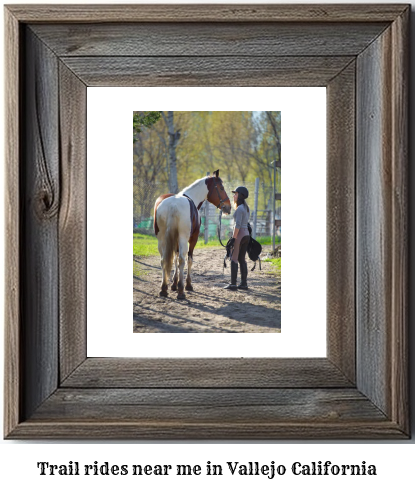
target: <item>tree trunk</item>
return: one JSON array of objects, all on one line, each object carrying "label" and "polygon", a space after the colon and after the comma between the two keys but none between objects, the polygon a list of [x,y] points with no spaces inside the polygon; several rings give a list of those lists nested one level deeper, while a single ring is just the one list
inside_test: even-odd
[{"label": "tree trunk", "polygon": [[174,194],[178,193],[177,165],[176,162],[176,148],[180,138],[180,129],[176,131],[174,125],[174,111],[167,111],[167,119],[163,111],[162,114],[168,129],[169,139],[169,161],[170,165],[169,178],[169,191]]},{"label": "tree trunk", "polygon": [[271,112],[267,111],[266,112],[267,116],[273,130],[276,141],[277,157],[279,162],[281,162],[281,147],[280,136],[279,136],[275,121],[273,117]]}]

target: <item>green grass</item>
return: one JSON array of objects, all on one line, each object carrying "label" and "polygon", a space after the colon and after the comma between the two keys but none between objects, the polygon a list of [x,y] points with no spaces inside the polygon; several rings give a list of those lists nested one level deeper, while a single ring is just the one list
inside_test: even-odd
[{"label": "green grass", "polygon": [[133,256],[149,256],[158,255],[158,242],[156,236],[134,233],[133,236]]},{"label": "green grass", "polygon": [[[157,237],[150,235],[143,234],[137,233],[133,233],[133,256],[155,256],[159,255],[158,248],[158,242]],[[219,242],[217,238],[209,240],[207,244],[205,244],[203,238],[198,240],[197,246],[198,248],[213,247],[221,247]]]},{"label": "green grass", "polygon": [[[272,236],[260,236],[255,239],[262,245],[272,245]],[[276,246],[280,244],[281,242],[280,236],[279,238],[277,235],[275,240]]]},{"label": "green grass", "polygon": [[[217,237],[213,238],[210,238],[208,242],[205,245],[204,241],[204,237],[202,236],[203,237],[199,238],[197,245],[198,248],[215,247],[222,247]],[[227,240],[226,241],[222,239],[223,244],[227,245],[226,244]]]},{"label": "green grass", "polygon": [[266,262],[270,262],[274,268],[273,271],[281,271],[281,258],[268,258],[261,261]]},{"label": "green grass", "polygon": [[[158,256],[158,241],[156,236],[137,233],[133,233],[133,256]],[[204,241],[202,234],[197,243],[197,248],[216,247],[221,247],[221,246],[217,237],[211,238],[206,245]],[[255,239],[262,245],[272,245],[272,236],[262,236]],[[276,245],[280,244],[280,239],[276,237]],[[226,244],[227,238],[222,239],[223,244]]]},{"label": "green grass", "polygon": [[[141,257],[148,256],[153,256],[158,255],[158,242],[156,237],[154,236],[136,233],[133,233],[133,256]],[[147,274],[147,272],[141,269],[140,265],[133,260],[133,276],[138,277]]]}]

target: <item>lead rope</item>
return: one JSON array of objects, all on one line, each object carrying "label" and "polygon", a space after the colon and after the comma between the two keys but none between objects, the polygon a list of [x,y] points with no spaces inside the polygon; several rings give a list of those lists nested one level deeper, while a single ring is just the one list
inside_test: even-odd
[{"label": "lead rope", "polygon": [[[222,243],[220,235],[221,233],[221,224],[222,210],[221,208],[219,215],[219,219],[218,234],[218,238],[221,245],[226,248],[226,246]],[[227,256],[225,256],[223,263],[223,274],[225,273],[226,263]]]},{"label": "lead rope", "polygon": [[221,235],[221,220],[222,214],[222,210],[221,208],[219,215],[219,222],[218,233],[218,237],[219,241],[222,246],[222,247],[226,247],[227,246],[222,243],[220,235]]}]

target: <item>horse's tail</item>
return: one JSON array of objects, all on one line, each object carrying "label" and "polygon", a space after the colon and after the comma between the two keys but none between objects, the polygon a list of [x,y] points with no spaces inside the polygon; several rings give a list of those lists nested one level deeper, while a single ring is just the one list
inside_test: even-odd
[{"label": "horse's tail", "polygon": [[157,208],[159,203],[157,199],[155,206],[154,207],[154,213],[153,226],[155,235],[157,236],[159,229],[157,223]]},{"label": "horse's tail", "polygon": [[164,249],[163,258],[165,260],[166,272],[170,274],[172,266],[174,253],[177,251],[178,247],[179,229],[178,214],[177,210],[174,206],[169,213],[167,220],[167,223],[165,235],[165,245]]},{"label": "horse's tail", "polygon": [[163,200],[163,196],[161,196],[156,200],[154,208],[154,218],[153,223],[154,231],[156,236],[158,235],[159,229],[157,222],[157,209],[159,205],[162,201]]}]

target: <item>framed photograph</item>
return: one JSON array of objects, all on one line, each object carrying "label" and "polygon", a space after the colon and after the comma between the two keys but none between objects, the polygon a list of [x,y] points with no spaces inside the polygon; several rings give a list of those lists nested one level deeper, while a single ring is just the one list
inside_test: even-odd
[{"label": "framed photograph", "polygon": [[[281,289],[279,247],[277,216],[281,221],[280,206],[273,194],[281,195],[281,110],[231,110],[225,99],[226,94],[234,95],[236,101],[248,91],[229,87],[208,89],[184,87],[175,94],[175,90],[160,89],[176,99],[196,97],[191,103],[195,110],[134,111],[133,170],[133,332],[147,335],[138,342],[144,342],[148,333],[188,334],[209,333],[279,333],[281,329]],[[210,92],[210,110],[196,110],[198,97]],[[167,337],[168,350],[175,349],[183,340],[181,336]],[[253,251],[253,238],[258,245],[258,252]],[[199,357],[207,349],[205,344],[198,352]],[[218,111],[214,108],[216,96]]]},{"label": "framed photograph", "polygon": [[[326,87],[88,87],[87,114],[88,163],[87,186],[87,297],[87,355],[93,357],[273,357],[325,357],[326,350]],[[262,245],[261,263],[255,263],[246,255],[248,290],[232,293],[224,289],[231,278],[230,262],[218,238],[218,230],[225,245],[233,232],[234,213],[227,215],[212,204],[200,208],[201,224],[197,243],[193,250],[191,274],[194,291],[179,300],[177,291],[168,289],[168,297],[159,297],[162,275],[157,239],[154,229],[154,205],[159,195],[169,193],[170,140],[166,127],[167,111],[149,127],[144,127],[133,138],[133,185],[131,178],[131,106],[139,107],[146,112],[157,104],[175,109],[169,113],[181,136],[176,146],[177,188],[182,189],[196,181],[206,186],[206,175],[218,168],[220,180],[227,194],[242,184],[250,192],[246,201],[250,209],[252,234]],[[273,258],[272,199],[274,164],[276,160],[276,193],[281,194],[281,174],[284,181],[284,287],[281,280],[281,246],[281,227],[276,225],[275,254]],[[133,297],[131,297],[131,265],[130,248],[132,215],[133,219]],[[279,337],[269,333],[281,331],[281,324],[288,316],[290,325]],[[283,167],[279,167],[277,138],[282,141]],[[304,269],[313,276],[313,293],[310,293],[310,280],[304,280]],[[127,324],[131,322],[131,302],[133,302],[133,337]],[[190,217],[189,204],[185,201],[184,214]],[[102,229],[112,229],[105,233],[105,246],[102,240]],[[300,295],[303,307],[297,307]],[[281,202],[276,200],[276,213]],[[111,196],[116,192],[116,204]]]},{"label": "framed photograph", "polygon": [[[348,439],[406,439],[410,436],[408,383],[408,230],[407,226],[408,98],[408,39],[409,5],[384,4],[380,5],[131,5],[67,5],[12,5],[5,7],[6,57],[6,240],[5,439],[12,439]],[[89,314],[87,259],[89,191],[87,204],[88,90],[94,87],[227,88],[324,87],[326,92],[325,259],[326,279],[325,318],[326,354],[320,357],[273,357],[269,354],[237,357],[222,355],[113,357],[92,356],[87,350],[87,331],[94,320]],[[297,325],[295,316],[286,315],[278,338]],[[304,269],[302,279],[313,285],[313,277]],[[105,196],[117,201],[117,189]],[[298,307],[302,307],[303,294],[299,292]],[[124,325],[114,320],[114,330]],[[307,341],[299,333],[295,341]]]}]

